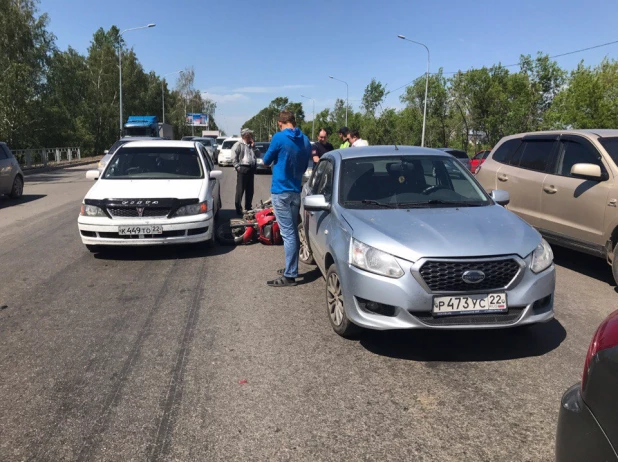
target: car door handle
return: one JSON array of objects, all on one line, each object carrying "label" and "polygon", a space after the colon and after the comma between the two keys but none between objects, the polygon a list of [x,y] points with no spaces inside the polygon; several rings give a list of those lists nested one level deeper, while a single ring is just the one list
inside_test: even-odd
[{"label": "car door handle", "polygon": [[498,176],[498,180],[504,182],[508,181],[508,176],[503,174]]},{"label": "car door handle", "polygon": [[555,187],[551,186],[544,186],[543,189],[546,193],[550,194],[554,194],[558,191]]}]

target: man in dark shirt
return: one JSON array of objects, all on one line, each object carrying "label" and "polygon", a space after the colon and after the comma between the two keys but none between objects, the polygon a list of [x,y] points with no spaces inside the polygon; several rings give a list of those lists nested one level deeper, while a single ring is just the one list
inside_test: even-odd
[{"label": "man in dark shirt", "polygon": [[318,163],[320,159],[324,154],[333,150],[334,149],[331,143],[328,142],[328,132],[324,129],[320,129],[318,137],[318,142],[312,145],[312,156],[314,163]]}]

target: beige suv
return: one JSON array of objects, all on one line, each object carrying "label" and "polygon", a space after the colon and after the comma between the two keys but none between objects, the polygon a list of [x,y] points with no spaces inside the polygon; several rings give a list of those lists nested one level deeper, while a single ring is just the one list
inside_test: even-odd
[{"label": "beige suv", "polygon": [[508,208],[539,230],[550,243],[570,248],[603,258],[612,266],[614,278],[618,284],[618,130],[569,130],[564,131],[538,132],[514,135],[503,138],[492,151],[489,157],[477,171],[477,178],[486,190],[502,189],[511,193]]}]

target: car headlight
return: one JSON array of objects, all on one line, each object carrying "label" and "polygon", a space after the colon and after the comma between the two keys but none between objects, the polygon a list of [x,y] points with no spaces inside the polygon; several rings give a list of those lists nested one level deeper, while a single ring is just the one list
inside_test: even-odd
[{"label": "car headlight", "polygon": [[532,255],[532,259],[530,267],[533,273],[539,273],[547,269],[553,262],[553,252],[550,246],[544,238],[534,251]]},{"label": "car headlight", "polygon": [[350,243],[349,260],[350,264],[358,268],[377,274],[393,278],[399,278],[403,276],[404,272],[393,256],[389,254],[374,248],[352,238]]},{"label": "car headlight", "polygon": [[92,205],[82,204],[81,208],[80,215],[84,216],[95,217],[105,217],[107,216],[103,210],[100,207]]},{"label": "car headlight", "polygon": [[202,214],[208,212],[208,206],[207,202],[200,202],[202,203],[186,205],[179,208],[174,215],[177,217],[182,216],[186,216]]}]

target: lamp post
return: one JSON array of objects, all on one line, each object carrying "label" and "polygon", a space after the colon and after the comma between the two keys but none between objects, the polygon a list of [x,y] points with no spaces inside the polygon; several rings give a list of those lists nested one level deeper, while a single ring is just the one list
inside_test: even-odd
[{"label": "lamp post", "polygon": [[315,100],[312,98],[308,97],[304,95],[299,95],[302,97],[307,99],[312,100],[313,104],[313,111],[312,130],[312,141],[315,141],[314,133],[315,125]]},{"label": "lamp post", "polygon": [[330,79],[336,80],[345,84],[346,86],[346,128],[348,125],[348,115],[349,97],[349,90],[348,83],[342,80],[336,78],[332,76],[329,76]]},{"label": "lamp post", "polygon": [[120,106],[119,115],[120,113],[119,120],[120,135],[122,138],[123,118],[123,114],[122,91],[122,44],[121,40],[120,40],[124,33],[131,31],[148,28],[155,27],[156,25],[151,23],[147,25],[123,30],[119,35],[119,97],[119,108]]},{"label": "lamp post", "polygon": [[164,89],[165,77],[169,75],[171,75],[178,74],[184,72],[181,70],[173,72],[172,72],[165,74],[162,78],[162,84],[161,82],[162,90],[162,123],[165,123],[165,110],[164,93]]},{"label": "lamp post", "polygon": [[428,90],[428,85],[430,62],[430,53],[428,47],[423,43],[411,40],[402,35],[398,35],[398,38],[422,46],[426,49],[427,53],[427,63],[426,82],[423,117],[422,137],[421,146],[424,147],[425,134],[426,120],[427,100]]}]

